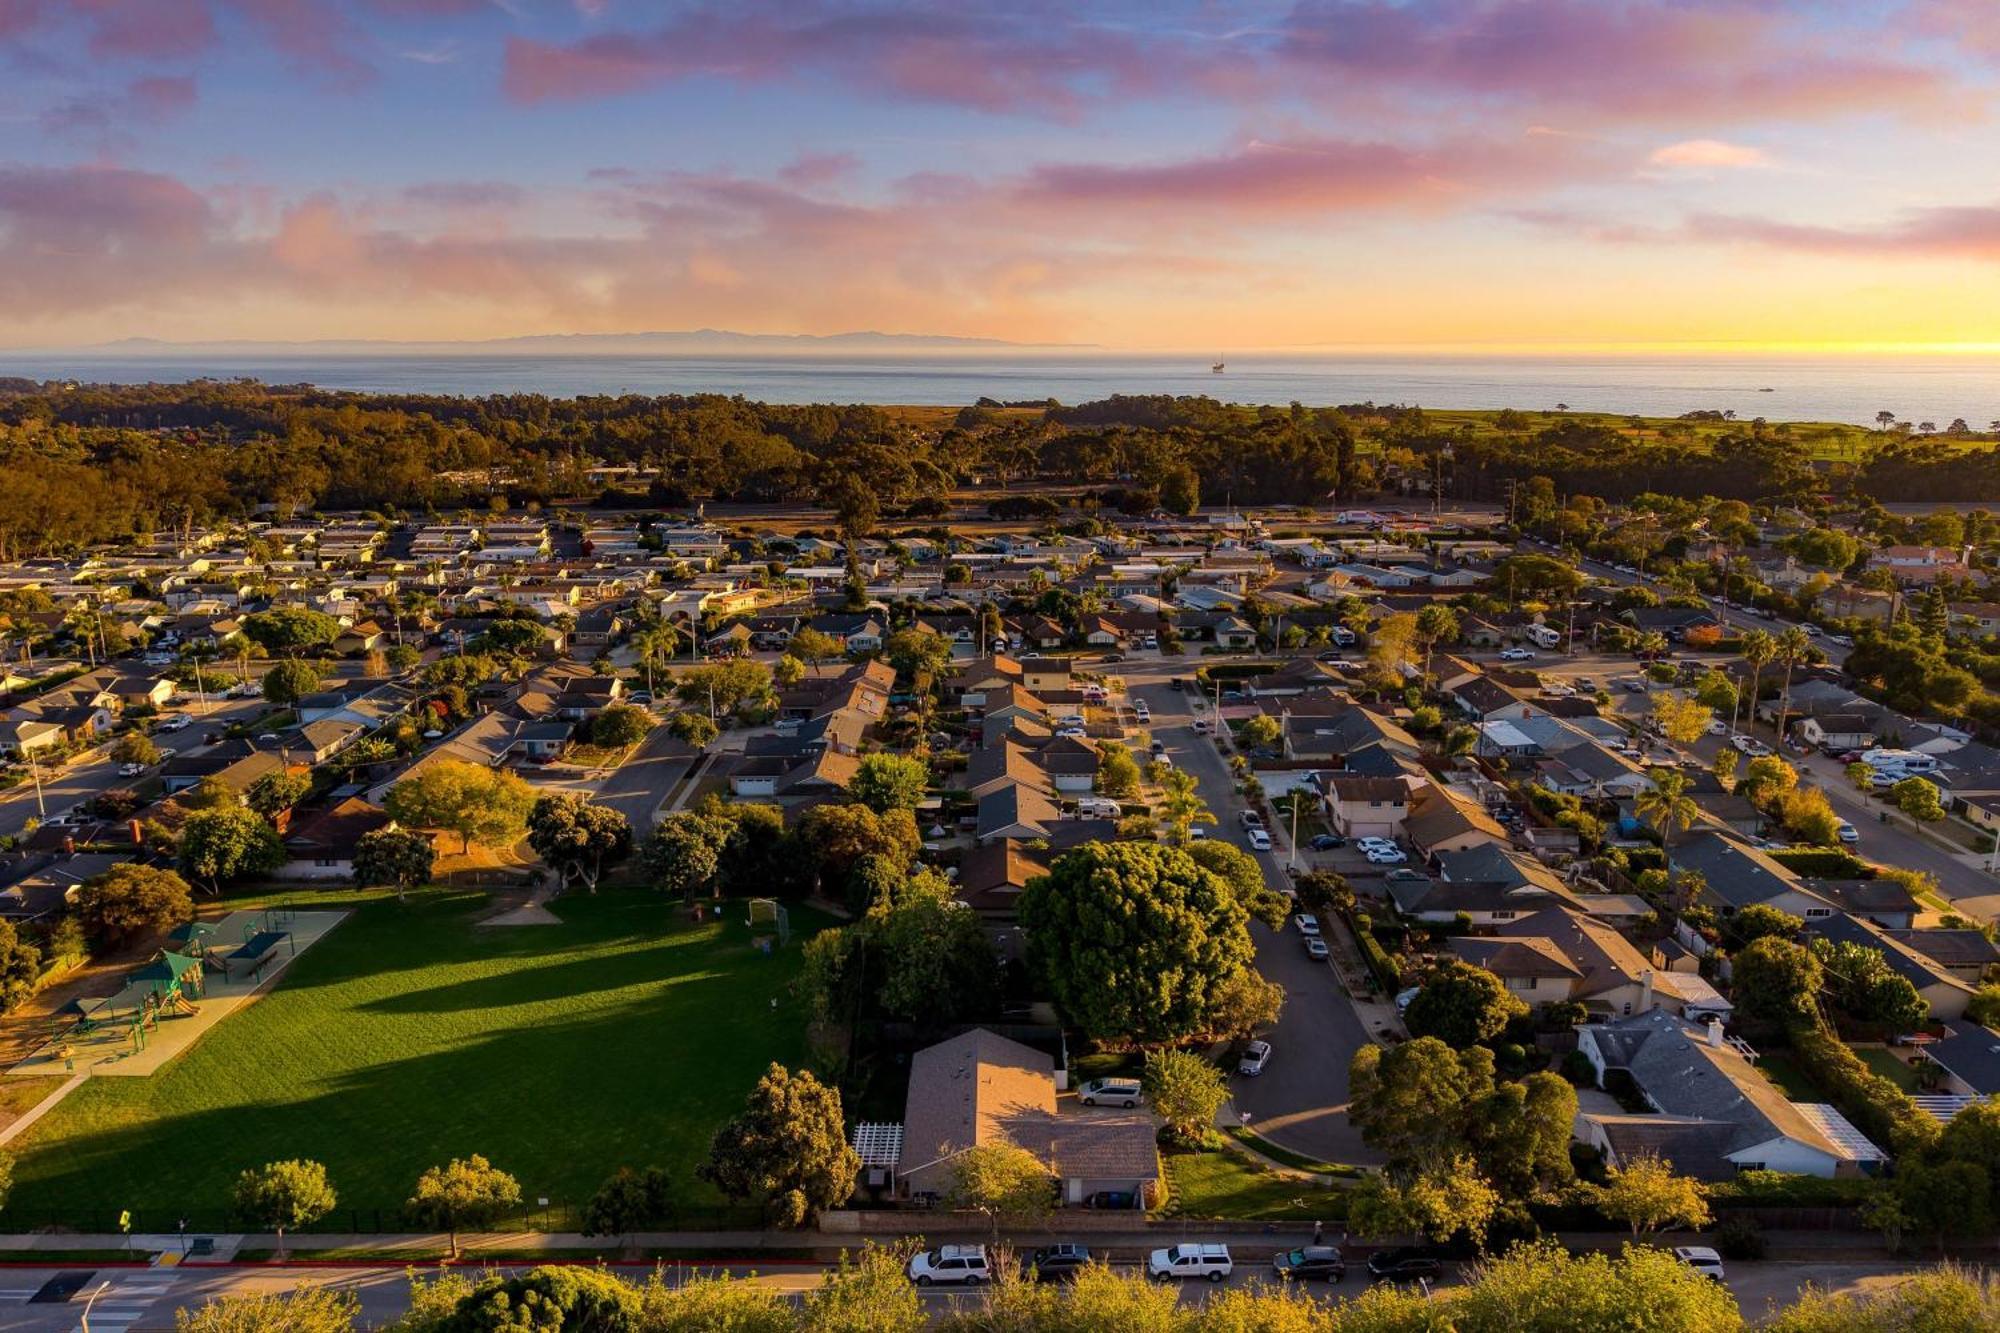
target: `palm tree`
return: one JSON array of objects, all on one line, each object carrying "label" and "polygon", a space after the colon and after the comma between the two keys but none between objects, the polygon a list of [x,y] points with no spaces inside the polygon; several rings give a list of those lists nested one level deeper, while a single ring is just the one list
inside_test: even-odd
[{"label": "palm tree", "polygon": [[1793,672],[1797,664],[1806,659],[1812,650],[1810,639],[1799,626],[1789,626],[1777,639],[1777,654],[1783,662],[1785,670],[1776,725],[1778,736],[1782,741],[1788,712],[1789,692]]},{"label": "palm tree", "polygon": [[1670,841],[1675,831],[1689,829],[1701,814],[1699,804],[1689,793],[1691,778],[1674,769],[1656,768],[1649,773],[1651,786],[1636,797],[1635,808],[1640,817],[1652,825],[1661,835],[1663,842]]},{"label": "palm tree", "polygon": [[680,635],[672,624],[657,622],[633,635],[632,642],[641,665],[645,668],[648,692],[654,693],[654,670],[656,665],[663,668],[672,661],[678,649]]},{"label": "palm tree", "polygon": [[1218,821],[1199,794],[1195,777],[1183,770],[1174,768],[1165,770],[1159,777],[1162,796],[1158,806],[1159,813],[1169,832],[1170,840],[1174,845],[1183,846],[1189,841],[1192,826],[1196,823],[1214,824]]},{"label": "palm tree", "polygon": [[1432,675],[1434,648],[1440,641],[1455,640],[1460,633],[1461,624],[1457,613],[1451,607],[1434,603],[1423,608],[1416,617],[1416,632],[1424,644],[1424,672],[1427,679]]},{"label": "palm tree", "polygon": [[1750,685],[1747,694],[1749,714],[1743,725],[1754,723],[1761,673],[1778,656],[1778,641],[1769,632],[1759,629],[1751,629],[1742,636],[1741,654],[1751,669]]}]

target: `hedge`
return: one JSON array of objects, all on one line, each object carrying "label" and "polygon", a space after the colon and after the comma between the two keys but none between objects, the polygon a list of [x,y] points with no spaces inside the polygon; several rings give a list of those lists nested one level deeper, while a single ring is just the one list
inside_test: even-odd
[{"label": "hedge", "polygon": [[1873,868],[1847,852],[1836,849],[1812,848],[1792,848],[1768,852],[1773,860],[1800,875],[1811,878],[1838,879],[1866,879],[1873,875]]},{"label": "hedge", "polygon": [[1742,1172],[1733,1178],[1713,1183],[1707,1187],[1710,1199],[1719,1204],[1737,1204],[1747,1206],[1806,1207],[1824,1206],[1829,1207],[1854,1206],[1865,1202],[1881,1188],[1878,1182],[1864,1177],[1844,1178],[1824,1178],[1764,1170]]},{"label": "hedge", "polygon": [[1401,989],[1401,975],[1400,970],[1375,937],[1371,929],[1350,917],[1350,927],[1366,962],[1378,983],[1388,995],[1393,996]]},{"label": "hedge", "polygon": [[1891,1081],[1870,1069],[1850,1048],[1833,1035],[1819,1030],[1794,1030],[1790,1035],[1792,1053],[1807,1077],[1829,1096],[1834,1106],[1864,1135],[1882,1149],[1898,1154],[1933,1142],[1940,1130],[1937,1122],[1918,1108],[1913,1100]]}]

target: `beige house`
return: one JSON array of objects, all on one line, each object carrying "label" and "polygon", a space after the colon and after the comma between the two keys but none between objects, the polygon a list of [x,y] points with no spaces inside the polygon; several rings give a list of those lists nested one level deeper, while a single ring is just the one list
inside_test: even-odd
[{"label": "beige house", "polygon": [[1157,1192],[1161,1175],[1154,1120],[1148,1113],[1074,1109],[1059,1113],[1054,1061],[1047,1053],[978,1028],[917,1052],[912,1059],[895,1181],[899,1194],[942,1198],[951,1192],[954,1160],[972,1147],[998,1143],[1024,1148],[1045,1163],[1063,1204],[1082,1204],[1101,1192],[1130,1195],[1137,1204]]}]

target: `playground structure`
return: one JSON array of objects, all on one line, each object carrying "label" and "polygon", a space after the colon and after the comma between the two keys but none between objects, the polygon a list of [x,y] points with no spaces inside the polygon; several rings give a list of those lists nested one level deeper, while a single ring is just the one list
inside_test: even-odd
[{"label": "playground structure", "polygon": [[126,975],[121,989],[109,996],[80,998],[64,1008],[57,1030],[39,1049],[6,1073],[18,1075],[46,1074],[54,1064],[65,1072],[144,1076],[191,1044],[212,1024],[249,1001],[293,959],[341,920],[345,913],[274,908],[236,912],[219,921],[195,921],[176,928],[156,957]]}]

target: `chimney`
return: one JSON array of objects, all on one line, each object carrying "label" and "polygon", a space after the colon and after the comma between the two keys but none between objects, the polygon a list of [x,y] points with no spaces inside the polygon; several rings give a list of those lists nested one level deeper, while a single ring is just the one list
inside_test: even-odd
[{"label": "chimney", "polygon": [[1724,1024],[1719,1017],[1711,1016],[1707,1023],[1707,1041],[1710,1046],[1719,1049],[1724,1045]]},{"label": "chimney", "polygon": [[1642,989],[1637,1012],[1643,1013],[1651,1011],[1654,1007],[1654,982],[1655,974],[1653,969],[1649,967],[1642,972],[1641,981]]}]

